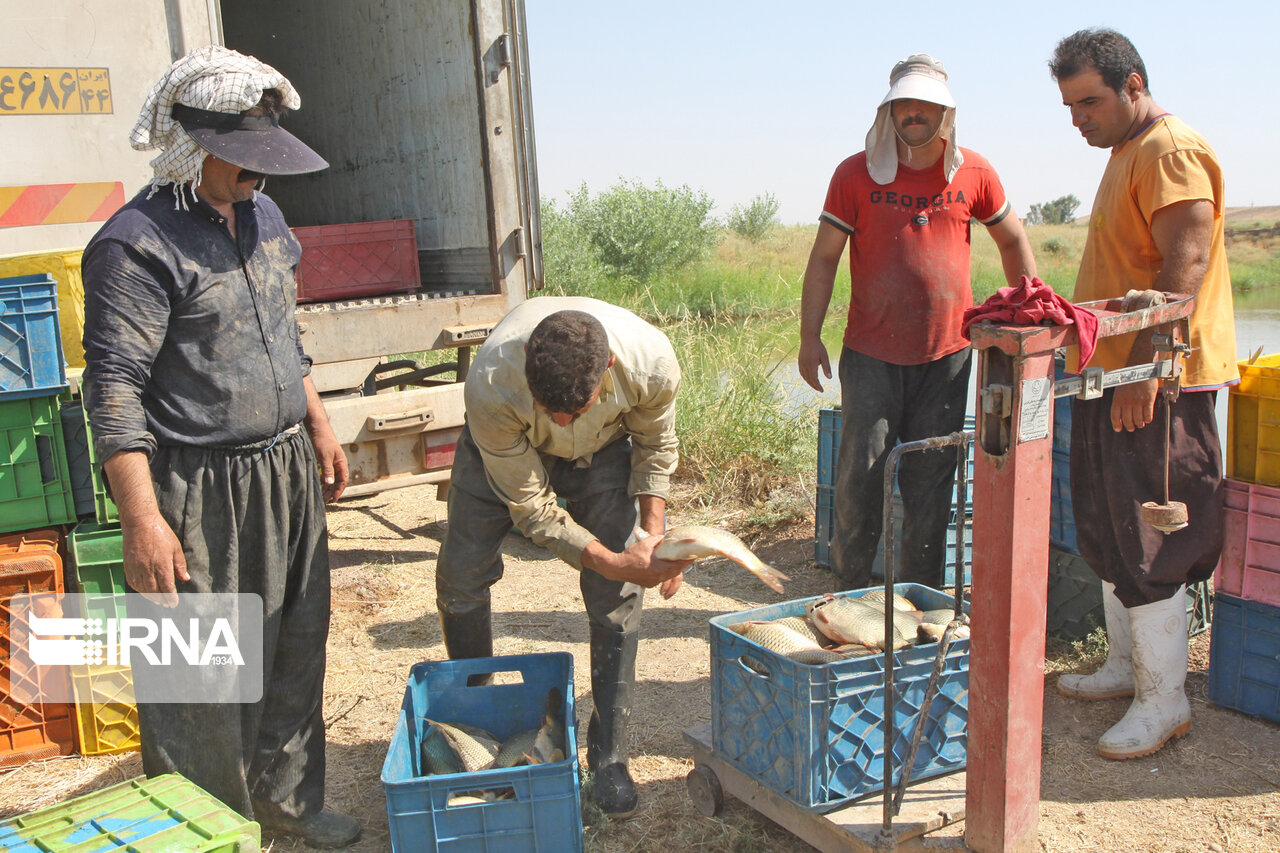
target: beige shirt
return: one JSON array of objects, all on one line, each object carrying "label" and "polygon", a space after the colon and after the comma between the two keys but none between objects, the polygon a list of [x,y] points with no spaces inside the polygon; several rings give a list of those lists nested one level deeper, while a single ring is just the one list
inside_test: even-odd
[{"label": "beige shirt", "polygon": [[[595,299],[579,297],[537,297],[520,304],[500,322],[477,352],[466,379],[465,394],[468,427],[483,460],[490,488],[508,505],[515,525],[535,543],[547,547],[572,566],[581,569],[582,550],[596,538],[558,506],[549,481],[548,466],[560,458],[588,465],[597,450],[628,434],[633,446],[629,494],[665,497],[678,460],[674,407],[681,376],[674,351],[665,334],[629,311]],[[545,316],[560,310],[579,310],[595,316],[605,328],[615,362],[606,372],[598,400],[566,428],[557,426],[545,411],[534,405],[525,376],[525,346],[530,333]]]}]

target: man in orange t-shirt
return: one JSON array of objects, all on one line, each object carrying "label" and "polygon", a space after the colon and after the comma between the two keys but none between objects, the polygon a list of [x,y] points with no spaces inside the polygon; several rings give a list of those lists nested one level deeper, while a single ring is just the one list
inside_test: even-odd
[{"label": "man in orange t-shirt", "polygon": [[[1115,387],[1096,400],[1074,400],[1072,415],[1071,486],[1079,552],[1101,580],[1109,648],[1104,666],[1090,675],[1061,675],[1058,691],[1074,698],[1093,700],[1135,696],[1125,716],[1099,739],[1100,754],[1114,760],[1148,755],[1191,729],[1190,709],[1184,688],[1188,654],[1185,585],[1208,579],[1219,559],[1222,542],[1222,460],[1215,413],[1216,390],[1238,382],[1231,288],[1225,253],[1223,177],[1216,156],[1203,137],[1153,102],[1144,63],[1129,39],[1112,30],[1082,30],[1059,42],[1049,66],[1075,125],[1090,145],[1111,151],[1095,200],[1074,297],[1076,302],[1121,297],[1132,289],[1197,296],[1190,322],[1191,353],[1185,364],[1179,396],[1167,406],[1158,404],[1156,379]],[[1132,335],[1101,340],[1090,364],[1110,370],[1153,361],[1152,328]],[[1143,502],[1164,500],[1168,430],[1168,494],[1187,506],[1191,525],[1166,534],[1141,521],[1138,511]]]},{"label": "man in orange t-shirt", "polygon": [[[883,524],[883,471],[893,445],[962,430],[970,370],[970,343],[960,335],[963,312],[972,305],[969,234],[972,219],[984,224],[995,241],[1010,285],[1036,272],[1030,244],[992,166],[976,152],[955,146],[955,105],[942,64],[924,53],[897,62],[863,151],[839,164],[832,179],[803,282],[799,371],[806,382],[820,392],[819,368],[829,380],[833,376],[821,335],[844,245],[850,246],[851,297],[839,368],[842,397],[842,428],[835,489],[832,564],[838,590],[869,586]],[[955,472],[955,453],[942,449],[908,454],[901,459],[897,480],[904,508],[900,581],[942,587],[946,536]]]}]

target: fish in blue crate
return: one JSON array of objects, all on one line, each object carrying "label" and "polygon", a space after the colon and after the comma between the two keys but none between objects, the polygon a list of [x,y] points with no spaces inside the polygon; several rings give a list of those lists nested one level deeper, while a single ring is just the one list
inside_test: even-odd
[{"label": "fish in blue crate", "polygon": [[564,761],[567,741],[562,713],[563,699],[561,691],[553,687],[548,691],[546,712],[539,728],[515,733],[504,741],[482,728],[459,722],[446,722],[424,718],[425,727],[421,745],[421,763],[424,775],[467,773]]},{"label": "fish in blue crate", "polygon": [[951,609],[920,610],[906,597],[896,593],[891,597],[893,625],[892,638],[885,637],[885,615],[886,599],[883,590],[873,589],[858,597],[826,595],[807,603],[803,615],[793,615],[773,620],[750,620],[727,627],[748,640],[798,663],[809,665],[821,665],[881,652],[887,646],[896,649],[939,642],[954,619],[953,638],[969,637],[969,616],[963,613],[957,617]]}]

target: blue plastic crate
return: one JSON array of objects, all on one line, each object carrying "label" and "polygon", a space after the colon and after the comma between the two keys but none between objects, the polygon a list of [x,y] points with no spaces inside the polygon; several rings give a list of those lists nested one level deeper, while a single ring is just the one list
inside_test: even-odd
[{"label": "blue plastic crate", "polygon": [[[1075,524],[1071,500],[1070,481],[1070,462],[1071,432],[1073,397],[1062,397],[1054,400],[1052,444],[1052,471],[1050,509],[1050,543],[1055,547],[1072,554],[1078,553]],[[1055,381],[1073,377],[1065,371],[1065,359],[1055,357]]]},{"label": "blue plastic crate", "polygon": [[[567,652],[419,663],[411,669],[403,703],[381,773],[389,819],[392,851],[441,851],[447,853],[505,853],[511,851],[583,851],[573,685],[573,659]],[[549,764],[457,774],[421,776],[420,748],[425,718],[446,722],[463,722],[485,729],[501,739],[541,725],[551,688],[562,691],[567,743],[565,760]],[[515,797],[477,804],[450,805],[451,797],[479,790],[509,789]],[[520,682],[467,687],[468,675],[488,673],[519,673]]]},{"label": "blue plastic crate", "polygon": [[1055,448],[1052,453],[1049,541],[1052,546],[1072,554],[1078,554],[1076,528],[1071,497],[1070,476],[1070,457],[1068,453]]},{"label": "blue plastic crate", "polygon": [[817,464],[817,485],[834,487],[836,475],[835,463],[840,442],[841,426],[841,408],[825,408],[819,411],[819,430]]},{"label": "blue plastic crate", "polygon": [[[836,478],[836,463],[841,442],[842,414],[840,407],[832,407],[819,410],[819,431],[817,465],[817,486],[834,486]],[[969,453],[968,484],[966,503],[970,513],[972,505],[973,454]],[[976,421],[972,416],[966,416],[963,429],[967,431],[976,430]]]},{"label": "blue plastic crate", "polygon": [[[712,746],[715,753],[777,794],[806,809],[825,812],[882,789],[884,748],[884,653],[820,666],[803,665],[763,648],[731,630],[729,626],[749,620],[769,620],[803,614],[808,598],[711,618]],[[968,639],[959,639],[950,646],[910,778],[919,781],[965,768],[967,755]],[[891,749],[899,763],[905,756],[933,666],[937,644],[904,648],[895,653],[895,701],[893,717],[898,732]],[[915,584],[898,584],[895,589],[926,609],[951,607],[953,596]],[[839,594],[856,597],[866,593],[866,589]],[[901,778],[898,766],[893,780]]]},{"label": "blue plastic crate", "polygon": [[[1061,397],[1054,400],[1052,450],[1069,452],[1070,448],[1072,413],[1072,397]],[[1070,374],[1065,371],[1065,358],[1057,357],[1055,361],[1055,381],[1074,378],[1075,374]]]},{"label": "blue plastic crate", "polygon": [[56,394],[67,386],[59,326],[56,280],[46,274],[0,278],[0,398],[15,398]]},{"label": "blue plastic crate", "polygon": [[1280,608],[1219,593],[1214,598],[1209,671],[1208,697],[1215,704],[1280,723]]},{"label": "blue plastic crate", "polygon": [[[814,554],[815,564],[824,567],[831,567],[831,541],[834,531],[834,487],[818,485],[817,490]],[[946,546],[944,585],[954,586],[956,545],[953,531],[949,530]],[[970,515],[966,520],[964,555],[964,584],[969,585],[972,579],[972,519]],[[883,536],[872,569],[872,577],[883,578]],[[895,495],[894,506],[894,518],[899,537],[903,518],[901,501]]]},{"label": "blue plastic crate", "polygon": [[830,545],[834,532],[834,486],[819,484],[816,489],[814,560],[817,565],[823,567],[831,567]]},{"label": "blue plastic crate", "polygon": [[[842,421],[840,407],[820,409],[817,467],[817,498],[815,512],[814,562],[822,567],[831,567],[830,541],[834,532],[834,497],[837,459]],[[955,579],[955,543],[950,532],[948,536],[945,575],[945,584],[952,585]],[[965,508],[967,522],[971,527],[974,460],[971,452],[968,461],[967,496]],[[965,584],[971,582],[971,535],[966,534],[965,557]],[[894,496],[894,516],[900,528],[902,516],[900,495],[895,484]],[[873,570],[873,577],[883,577],[883,540]],[[966,418],[964,430],[973,430],[976,424],[972,418]],[[958,501],[953,493],[952,518],[954,522]]]}]

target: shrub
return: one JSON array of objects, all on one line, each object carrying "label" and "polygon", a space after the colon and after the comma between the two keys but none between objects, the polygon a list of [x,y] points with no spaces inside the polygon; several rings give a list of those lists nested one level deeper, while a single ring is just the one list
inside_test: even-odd
[{"label": "shrub", "polygon": [[587,295],[603,274],[603,268],[589,239],[569,212],[560,210],[553,201],[544,199],[541,203],[543,278],[547,290],[562,295]]},{"label": "shrub", "polygon": [[667,188],[659,180],[652,189],[637,182],[622,181],[592,199],[584,183],[570,198],[568,215],[595,249],[606,272],[644,282],[656,275],[673,270],[705,256],[718,242],[717,225],[708,213],[715,203],[702,191],[695,192],[687,186]]},{"label": "shrub", "polygon": [[727,216],[726,224],[730,230],[752,243],[759,242],[770,232],[777,223],[778,202],[772,193],[766,192],[753,198],[747,206],[734,205]]},{"label": "shrub", "polygon": [[1058,237],[1051,237],[1042,242],[1041,246],[1041,250],[1047,254],[1056,256],[1063,255],[1067,252],[1069,247],[1065,241]]}]

